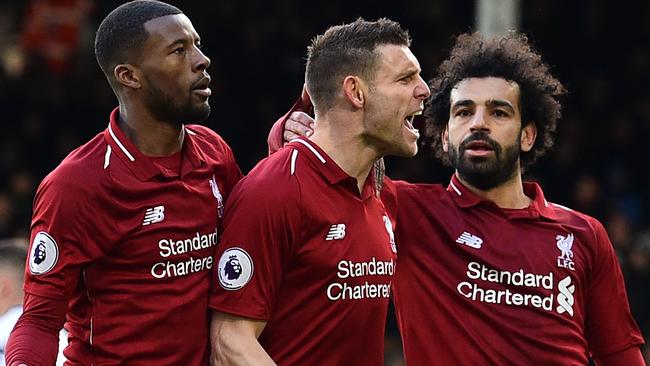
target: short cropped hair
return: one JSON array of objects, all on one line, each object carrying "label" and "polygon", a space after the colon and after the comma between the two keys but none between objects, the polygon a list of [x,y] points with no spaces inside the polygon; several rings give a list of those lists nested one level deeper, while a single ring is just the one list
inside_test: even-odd
[{"label": "short cropped hair", "polygon": [[94,46],[96,58],[102,70],[109,80],[113,79],[113,70],[117,64],[128,62],[139,55],[139,51],[148,38],[148,33],[144,26],[147,21],[161,17],[171,15],[182,14],[181,10],[176,7],[166,3],[154,0],[134,0],[121,5],[115,9],[104,18],[97,31]]},{"label": "short cropped hair", "polygon": [[432,145],[435,155],[449,165],[449,158],[442,148],[442,133],[446,127],[450,117],[450,92],[461,81],[468,78],[498,77],[518,84],[520,91],[520,103],[522,127],[534,122],[537,129],[537,138],[532,149],[528,152],[522,152],[520,156],[522,167],[530,166],[551,148],[554,142],[554,136],[561,113],[560,97],[566,93],[564,86],[550,73],[549,68],[542,60],[538,52],[533,49],[525,35],[515,32],[510,32],[504,35],[486,38],[479,33],[466,33],[459,36],[449,58],[442,63],[430,83],[431,94],[427,101],[425,109],[426,141]]},{"label": "short cropped hair", "polygon": [[411,41],[409,34],[398,23],[383,17],[375,21],[367,21],[360,18],[351,23],[331,27],[322,34],[315,37],[308,48],[308,55],[305,76],[308,91],[316,109],[322,111],[331,108],[344,78],[349,75],[359,75],[371,84],[379,55],[376,51],[376,47],[382,45],[396,45],[410,47]]}]

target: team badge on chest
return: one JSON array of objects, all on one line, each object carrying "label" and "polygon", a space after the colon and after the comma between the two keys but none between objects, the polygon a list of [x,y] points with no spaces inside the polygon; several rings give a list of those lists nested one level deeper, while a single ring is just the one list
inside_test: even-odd
[{"label": "team badge on chest", "polygon": [[216,179],[214,175],[213,175],[212,179],[208,181],[210,185],[214,196],[217,201],[218,218],[223,218],[224,208],[223,196],[222,196],[218,187]]},{"label": "team badge on chest", "polygon": [[386,230],[389,236],[389,242],[393,253],[397,253],[397,249],[393,230],[392,224],[389,217],[385,215],[384,214],[383,219]]},{"label": "team badge on chest", "polygon": [[568,233],[566,236],[560,235],[556,235],[556,244],[558,248],[561,251],[561,255],[557,259],[557,263],[558,267],[563,268],[567,268],[572,270],[576,270],[575,269],[573,258],[574,255],[572,251],[573,241],[574,243],[574,237],[572,233]]}]

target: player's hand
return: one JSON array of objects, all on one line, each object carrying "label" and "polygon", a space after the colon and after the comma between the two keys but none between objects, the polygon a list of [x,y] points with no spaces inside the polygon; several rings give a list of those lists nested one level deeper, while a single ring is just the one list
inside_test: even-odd
[{"label": "player's hand", "polygon": [[295,102],[290,111],[275,122],[270,131],[267,140],[269,155],[277,151],[290,141],[301,136],[310,137],[313,133],[314,120],[310,115],[313,111],[313,106],[309,95],[306,86],[303,86],[302,92],[300,98]]},{"label": "player's hand", "polygon": [[293,111],[289,116],[285,123],[284,127],[283,138],[285,144],[289,141],[302,136],[306,137],[310,137],[313,133],[313,129],[314,119],[310,116],[304,112],[300,111]]}]

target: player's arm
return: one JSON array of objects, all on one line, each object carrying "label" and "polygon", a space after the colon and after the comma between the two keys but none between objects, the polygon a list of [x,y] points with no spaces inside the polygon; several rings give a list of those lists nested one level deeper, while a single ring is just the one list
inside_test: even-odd
[{"label": "player's arm", "polygon": [[212,359],[212,365],[235,366],[253,365],[266,366],[271,366],[276,365],[257,340],[266,325],[265,321],[249,319],[215,311],[212,316],[210,339],[211,337]]},{"label": "player's arm", "polygon": [[98,240],[89,240],[85,233],[88,226],[87,216],[82,213],[96,212],[96,207],[89,202],[96,202],[87,198],[93,195],[85,190],[91,189],[88,180],[80,179],[83,174],[75,170],[58,168],[55,172],[46,177],[39,187],[35,197],[31,228],[30,248],[25,273],[23,312],[9,338],[6,351],[7,365],[14,366],[23,363],[30,366],[55,365],[58,351],[59,333],[65,321],[68,303],[79,283],[83,266],[105,250],[99,247],[99,243],[106,243],[110,240],[101,234],[108,231],[98,229],[102,224],[108,227],[110,220],[105,223],[93,224],[93,237]]},{"label": "player's arm", "polygon": [[636,347],[632,347],[625,350],[609,355],[598,357],[594,359],[596,366],[618,366],[622,365],[633,366],[645,366],[646,364],[643,358],[640,348]]},{"label": "player's arm", "polygon": [[304,86],[301,96],[287,113],[276,121],[272,127],[267,139],[269,150],[269,155],[280,149],[285,144],[289,141],[301,136],[309,137],[313,132],[313,126],[314,120],[310,115],[313,109],[311,100]]},{"label": "player's arm", "polygon": [[24,305],[24,310],[16,324],[8,340],[6,350],[6,362],[7,366],[29,365],[53,365],[57,359],[58,350],[59,332],[64,323],[67,306],[67,300],[54,300],[31,294],[25,292]]},{"label": "player's arm", "polygon": [[637,325],[632,316],[627,298],[624,280],[617,256],[602,224],[594,219],[589,219],[594,233],[593,246],[593,261],[589,278],[586,302],[585,334],[589,349],[597,365],[644,365],[639,348],[644,341]]}]

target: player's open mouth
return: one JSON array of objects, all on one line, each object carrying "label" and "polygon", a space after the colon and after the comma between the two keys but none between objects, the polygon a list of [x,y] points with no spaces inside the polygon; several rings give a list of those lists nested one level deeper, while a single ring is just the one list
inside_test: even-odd
[{"label": "player's open mouth", "polygon": [[422,114],[422,110],[419,110],[411,114],[404,119],[404,124],[408,130],[414,134],[418,137],[419,137],[419,131],[415,128],[413,124],[415,117],[415,116],[420,115]]},{"label": "player's open mouth", "polygon": [[484,157],[493,153],[494,149],[490,143],[486,141],[480,140],[475,140],[465,144],[464,149],[467,154],[471,156]]},{"label": "player's open mouth", "polygon": [[493,149],[491,145],[488,142],[484,141],[476,140],[478,141],[473,141],[466,144],[465,147],[466,150],[479,150],[492,151]]}]

